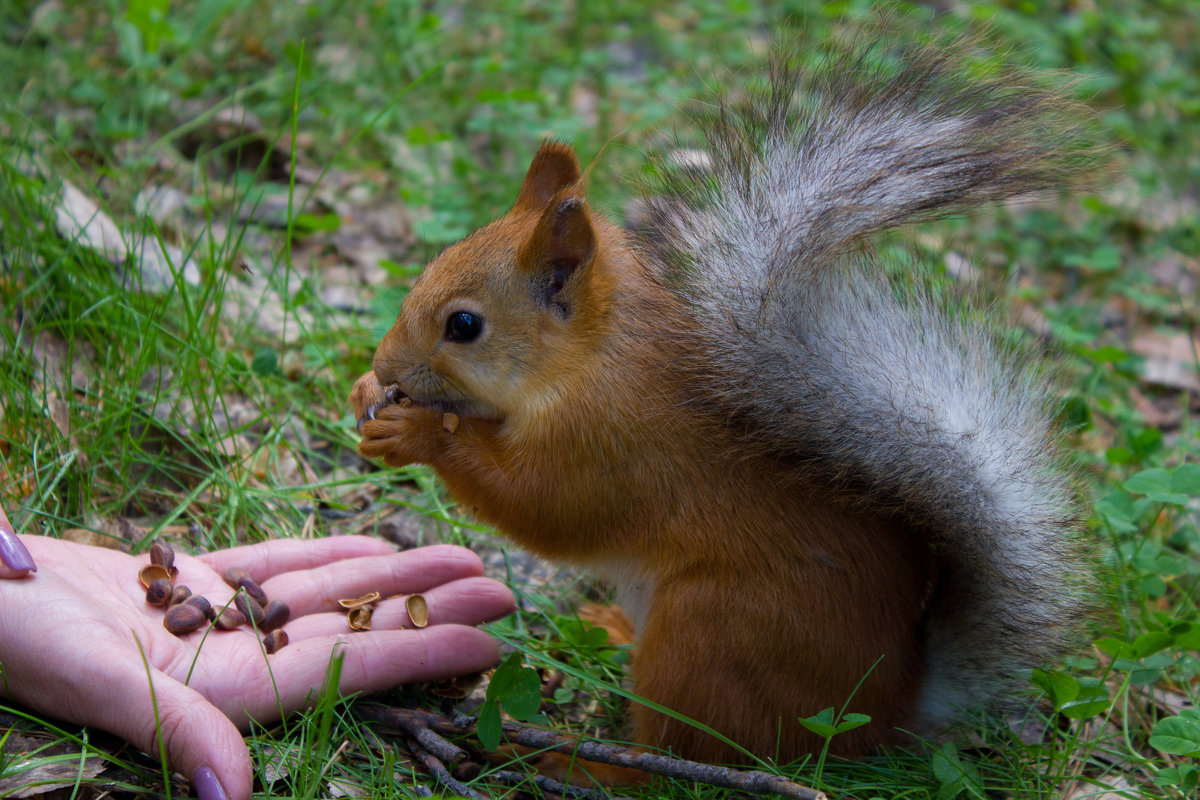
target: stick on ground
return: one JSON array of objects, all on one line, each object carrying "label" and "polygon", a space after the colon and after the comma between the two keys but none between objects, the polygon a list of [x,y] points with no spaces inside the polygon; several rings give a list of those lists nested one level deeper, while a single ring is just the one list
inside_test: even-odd
[{"label": "stick on ground", "polygon": [[[777,794],[793,800],[828,800],[824,793],[775,775],[760,771],[750,771],[690,761],[631,748],[597,742],[583,741],[576,737],[505,721],[502,726],[505,735],[511,742],[540,750],[560,752],[590,761],[629,768],[660,776],[692,781],[754,794]],[[424,729],[440,735],[461,735],[473,732],[475,719],[459,716],[453,721],[429,711],[372,705],[355,708],[359,716],[414,735],[411,731]]]}]

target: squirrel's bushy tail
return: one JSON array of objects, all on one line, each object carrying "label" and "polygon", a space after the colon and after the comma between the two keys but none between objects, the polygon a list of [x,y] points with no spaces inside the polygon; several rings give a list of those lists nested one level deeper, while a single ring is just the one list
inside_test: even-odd
[{"label": "squirrel's bushy tail", "polygon": [[997,344],[992,333],[925,295],[891,283],[860,245],[877,231],[1060,185],[1078,157],[1069,150],[1074,137],[1060,97],[1011,77],[972,79],[947,51],[851,46],[813,72],[794,71],[778,58],[766,92],[736,108],[721,107],[710,124],[711,167],[702,174],[677,171],[662,198],[649,201],[645,241],[660,257],[664,284],[686,295],[713,335],[705,356],[728,373],[727,380],[703,382],[732,389],[713,401],[777,457],[795,466],[797,477],[900,512],[928,535],[940,567],[926,631],[930,670],[921,701],[921,720],[934,726],[985,703],[1017,675],[1058,655],[1082,605],[1072,575],[1079,562],[1072,484],[1054,447],[1049,393],[1032,366]]}]

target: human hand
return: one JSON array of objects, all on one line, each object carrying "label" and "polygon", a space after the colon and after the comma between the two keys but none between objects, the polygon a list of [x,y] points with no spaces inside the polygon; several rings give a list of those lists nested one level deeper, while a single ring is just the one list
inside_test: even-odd
[{"label": "human hand", "polygon": [[[499,660],[495,642],[484,633],[469,626],[504,615],[513,608],[513,597],[504,585],[483,577],[479,557],[460,547],[436,546],[396,553],[384,542],[364,537],[338,537],[316,540],[278,540],[192,557],[177,553],[178,581],[220,608],[234,593],[220,576],[229,566],[243,566],[271,598],[287,602],[293,616],[285,627],[290,645],[266,657],[252,629],[212,630],[201,644],[205,629],[177,638],[162,627],[163,610],[147,605],[136,575],[147,559],[39,536],[21,537],[41,567],[38,573],[22,580],[0,580],[0,692],[38,711],[63,719],[112,731],[149,753],[157,752],[159,729],[172,767],[192,777],[200,799],[248,799],[252,789],[251,761],[240,732],[252,720],[266,725],[303,706],[321,685],[333,650],[345,655],[339,688],[342,692],[371,691],[482,670]],[[375,608],[371,632],[351,632],[335,598],[360,596],[374,590],[384,595],[422,593],[429,607],[430,626],[420,630],[398,630],[407,618],[403,599],[385,600]]]}]

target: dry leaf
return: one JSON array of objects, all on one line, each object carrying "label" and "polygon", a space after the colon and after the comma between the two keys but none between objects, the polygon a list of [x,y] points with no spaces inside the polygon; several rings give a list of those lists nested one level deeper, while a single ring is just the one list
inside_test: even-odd
[{"label": "dry leaf", "polygon": [[1148,331],[1137,336],[1130,347],[1133,352],[1145,357],[1143,377],[1147,382],[1189,391],[1200,392],[1200,374],[1197,370],[1197,359],[1200,352],[1200,340],[1194,339],[1183,333],[1166,336]]},{"label": "dry leaf", "polygon": [[1161,393],[1155,397],[1150,397],[1140,391],[1135,387],[1130,387],[1129,394],[1135,408],[1147,424],[1165,430],[1172,430],[1178,428],[1184,416],[1184,412],[1174,395]]},{"label": "dry leaf", "polygon": [[154,220],[161,229],[175,226],[188,210],[190,201],[189,195],[171,186],[151,185],[142,189],[135,199],[135,209]]},{"label": "dry leaf", "polygon": [[480,686],[483,676],[482,671],[465,675],[448,678],[427,685],[427,689],[433,694],[454,699],[464,699]]},{"label": "dry leaf", "polygon": [[1065,790],[1061,796],[1062,800],[1126,800],[1130,798],[1144,796],[1140,790],[1132,784],[1123,776],[1118,773],[1108,778],[1097,778],[1086,780],[1079,780]]},{"label": "dry leaf", "polygon": [[69,407],[64,401],[57,397],[52,396],[47,399],[47,403],[49,415],[56,428],[63,437],[69,440],[70,436]]},{"label": "dry leaf", "polygon": [[327,796],[331,798],[365,798],[370,796],[364,787],[349,780],[332,779],[327,782]]},{"label": "dry leaf", "polygon": [[[6,763],[4,773],[0,780],[0,798],[31,798],[60,789],[75,787],[79,781],[87,781],[99,775],[103,770],[103,759],[88,756],[81,766],[77,758],[66,761],[43,759],[24,762],[19,761]],[[25,764],[31,765],[23,768]]]},{"label": "dry leaf", "polygon": [[118,550],[123,549],[124,542],[120,539],[104,532],[81,528],[70,528],[62,531],[60,535],[60,539],[80,544],[103,547]]},{"label": "dry leaf", "polygon": [[194,261],[186,258],[180,248],[161,242],[155,236],[148,234],[123,234],[119,227],[86,194],[64,180],[60,201],[55,209],[58,231],[63,237],[95,250],[118,266],[123,267],[131,261],[140,271],[142,288],[152,291],[164,291],[174,286],[173,270],[181,274],[186,283],[197,286],[200,282],[200,273]]},{"label": "dry leaf", "polygon": [[[58,377],[64,375],[64,366],[69,363],[70,367],[70,388],[82,391],[87,389],[93,378],[87,369],[95,360],[94,348],[86,341],[76,340],[69,345],[66,341],[46,330],[41,330],[35,335],[27,346],[32,360],[39,365],[38,373],[49,378],[54,385],[58,386]],[[72,358],[72,347],[76,348]],[[0,344],[0,352],[4,352]]]},{"label": "dry leaf", "polygon": [[264,747],[259,757],[261,761],[261,772],[263,783],[268,786],[278,780],[288,778],[290,774],[290,762],[285,752],[275,747]]},{"label": "dry leaf", "polygon": [[1142,688],[1143,694],[1149,695],[1148,699],[1154,703],[1162,716],[1178,715],[1186,708],[1191,708],[1192,704],[1188,696],[1180,692],[1169,689],[1153,686]]}]

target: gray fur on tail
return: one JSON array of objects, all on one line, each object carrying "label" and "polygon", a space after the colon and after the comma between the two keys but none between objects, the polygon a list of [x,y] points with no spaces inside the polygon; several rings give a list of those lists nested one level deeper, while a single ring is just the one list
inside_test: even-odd
[{"label": "gray fur on tail", "polygon": [[726,371],[725,379],[703,383],[730,388],[712,400],[761,447],[794,466],[797,479],[829,487],[848,498],[900,511],[927,533],[941,568],[927,628],[929,674],[920,703],[921,720],[931,729],[989,701],[1022,673],[1057,656],[1080,614],[1081,600],[1072,579],[1080,560],[1072,485],[1055,449],[1048,390],[1034,370],[995,344],[992,334],[917,292],[894,288],[860,245],[885,229],[1060,185],[1076,159],[1067,149],[1074,136],[1057,95],[1031,88],[1012,77],[969,82],[951,56],[929,50],[888,51],[854,46],[831,58],[815,74],[791,70],[777,59],[768,90],[739,108],[720,108],[710,126],[711,169],[703,174],[675,173],[663,198],[649,201],[644,240],[660,257],[662,283],[687,296],[712,336],[704,361]]}]

